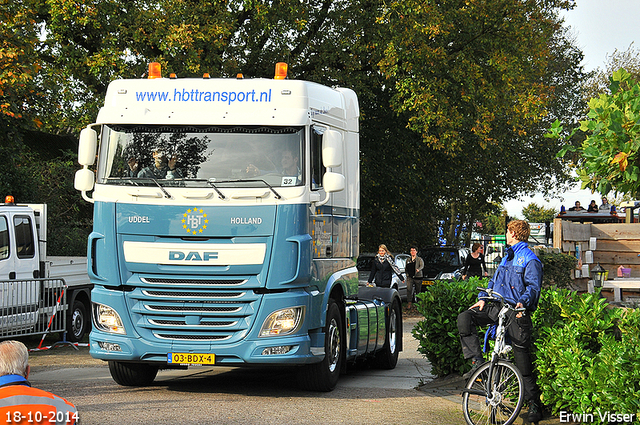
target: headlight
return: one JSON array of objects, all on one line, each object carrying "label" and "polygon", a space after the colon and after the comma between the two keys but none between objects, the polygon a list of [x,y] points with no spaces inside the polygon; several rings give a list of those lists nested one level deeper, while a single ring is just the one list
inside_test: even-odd
[{"label": "headlight", "polygon": [[291,334],[297,331],[302,324],[304,315],[304,308],[303,306],[281,309],[273,313],[265,320],[259,334],[260,337],[275,336],[281,336]]},{"label": "headlight", "polygon": [[125,334],[125,330],[121,320],[118,314],[115,310],[108,306],[96,303],[93,303],[93,319],[95,327],[98,329],[105,332],[121,334]]},{"label": "headlight", "polygon": [[450,280],[456,279],[455,273],[446,273],[442,272],[438,278],[438,280]]}]

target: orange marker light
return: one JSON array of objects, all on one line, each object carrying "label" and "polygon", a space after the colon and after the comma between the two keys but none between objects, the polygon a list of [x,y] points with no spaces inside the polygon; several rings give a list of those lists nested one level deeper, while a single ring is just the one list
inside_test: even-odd
[{"label": "orange marker light", "polygon": [[281,62],[276,63],[276,67],[274,79],[279,80],[285,79],[287,76],[288,67],[287,63]]},{"label": "orange marker light", "polygon": [[153,62],[149,64],[148,75],[148,79],[152,79],[161,78],[161,67],[160,63],[156,62]]},{"label": "orange marker light", "polygon": [[15,202],[15,200],[13,196],[9,195],[8,194],[5,198],[5,204],[14,204]]},{"label": "orange marker light", "polygon": [[241,73],[239,73],[236,75],[236,79],[243,79],[243,74]]},{"label": "orange marker light", "polygon": [[210,79],[210,74],[208,73],[204,73],[203,75],[203,79]]}]

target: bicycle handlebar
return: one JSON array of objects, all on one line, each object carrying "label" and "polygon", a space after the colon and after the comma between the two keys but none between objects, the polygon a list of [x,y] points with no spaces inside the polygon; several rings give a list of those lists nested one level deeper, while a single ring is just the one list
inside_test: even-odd
[{"label": "bicycle handlebar", "polygon": [[490,296],[484,297],[479,297],[479,299],[488,300],[499,301],[503,305],[507,305],[509,309],[519,312],[525,311],[527,309],[524,307],[519,307],[511,306],[504,298],[500,293],[494,291],[490,288],[477,287],[476,289],[481,292],[485,292]]}]

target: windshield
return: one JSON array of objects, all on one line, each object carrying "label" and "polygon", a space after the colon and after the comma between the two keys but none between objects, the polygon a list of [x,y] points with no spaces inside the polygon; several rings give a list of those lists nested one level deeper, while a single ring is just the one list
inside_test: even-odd
[{"label": "windshield", "polygon": [[440,265],[460,266],[457,250],[437,250],[430,250],[421,252],[421,256],[423,259],[425,264]]},{"label": "windshield", "polygon": [[228,126],[154,126],[106,125],[102,128],[98,182],[102,184],[129,185],[153,185],[191,187],[220,187],[239,186],[243,187],[288,186],[298,186],[304,183],[302,168],[303,161],[304,127]]}]

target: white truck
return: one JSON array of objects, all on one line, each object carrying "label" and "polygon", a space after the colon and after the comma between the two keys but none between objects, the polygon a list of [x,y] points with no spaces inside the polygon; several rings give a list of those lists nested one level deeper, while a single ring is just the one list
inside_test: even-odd
[{"label": "white truck", "polygon": [[[47,220],[47,209],[45,204],[30,204],[18,205],[14,203],[12,197],[7,197],[6,202],[0,206],[0,338],[32,334],[45,333],[47,329],[62,332],[63,314],[66,314],[66,327],[68,341],[79,341],[89,329],[90,298],[91,284],[88,277],[86,257],[57,257],[47,256],[46,250]],[[66,284],[66,296],[61,297],[63,284]],[[57,318],[54,323],[51,319],[55,310]],[[64,283],[56,283],[58,279],[63,279]]]}]

